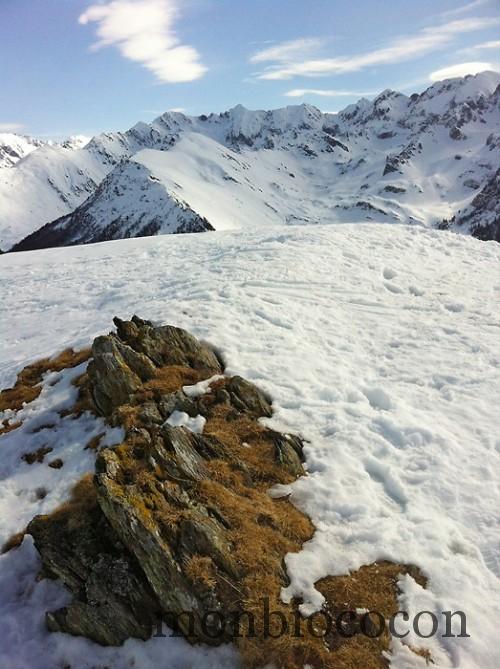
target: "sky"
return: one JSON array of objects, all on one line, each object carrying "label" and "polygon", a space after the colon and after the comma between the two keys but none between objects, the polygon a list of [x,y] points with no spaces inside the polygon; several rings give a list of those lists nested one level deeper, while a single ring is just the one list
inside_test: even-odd
[{"label": "sky", "polygon": [[372,97],[388,87],[409,94],[423,90],[434,81],[489,69],[500,71],[500,0],[322,0],[83,0],[0,0],[0,132],[16,132],[57,139],[74,134],[92,135],[104,131],[126,130],[140,120],[148,122],[169,109],[193,115],[223,111],[240,103],[251,109],[267,109],[308,102],[325,111],[337,111],[363,97]]}]

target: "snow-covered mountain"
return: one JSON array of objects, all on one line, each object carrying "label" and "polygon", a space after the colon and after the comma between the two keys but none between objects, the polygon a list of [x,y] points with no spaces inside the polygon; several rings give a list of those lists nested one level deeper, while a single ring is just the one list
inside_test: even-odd
[{"label": "snow-covered mountain", "polygon": [[[337,114],[323,113],[311,105],[292,106],[272,111],[249,111],[240,105],[224,113],[190,117],[170,111],[149,124],[140,123],[126,132],[97,135],[82,149],[70,150],[60,147],[43,147],[0,176],[0,248],[28,249],[153,234],[264,225],[268,221],[288,223],[355,222],[362,220],[436,225],[465,210],[500,167],[500,74],[486,73],[435,83],[421,94],[407,96],[388,89],[372,100],[363,99]],[[489,226],[486,236],[495,238],[494,226]],[[462,226],[474,235],[477,228]]]},{"label": "snow-covered mountain", "polygon": [[11,167],[24,157],[38,148],[44,145],[44,141],[27,136],[11,133],[0,133],[0,168]]}]

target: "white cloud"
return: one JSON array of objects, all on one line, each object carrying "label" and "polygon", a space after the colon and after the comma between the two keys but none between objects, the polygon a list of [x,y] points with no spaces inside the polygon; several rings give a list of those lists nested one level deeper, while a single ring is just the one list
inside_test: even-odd
[{"label": "white cloud", "polygon": [[83,25],[95,22],[98,41],[92,46],[93,50],[112,45],[117,47],[124,57],[140,63],[152,72],[162,82],[185,82],[200,78],[208,69],[200,62],[199,54],[193,47],[181,44],[173,28],[175,21],[178,16],[179,0],[114,0],[105,4],[92,4],[79,18],[79,23]]},{"label": "white cloud", "polygon": [[485,18],[470,18],[457,20],[438,26],[427,27],[414,35],[396,38],[388,46],[368,52],[349,56],[341,56],[333,58],[308,60],[296,59],[292,61],[284,62],[275,58],[270,51],[278,49],[279,45],[253,56],[255,63],[255,57],[259,56],[259,62],[269,62],[274,63],[257,75],[259,79],[274,80],[288,79],[296,76],[315,77],[347,73],[364,69],[371,66],[406,61],[443,48],[453,41],[457,35],[464,33],[487,28],[500,24],[500,17],[489,17]]},{"label": "white cloud", "polygon": [[491,41],[476,45],[474,48],[479,49],[499,49],[500,47],[500,40],[493,40],[495,41]]},{"label": "white cloud", "polygon": [[485,50],[500,49],[500,40],[494,40],[474,45],[470,47],[464,48],[456,53],[464,55],[469,55],[476,54],[477,52]]},{"label": "white cloud", "polygon": [[288,41],[269,47],[257,52],[250,57],[250,62],[254,63],[275,61],[283,63],[292,62],[303,57],[313,50],[320,47],[324,44],[324,40],[319,38],[299,38],[299,39]]},{"label": "white cloud", "polygon": [[466,13],[472,10],[489,3],[489,0],[475,0],[465,5],[463,5],[455,9],[449,10],[441,13],[440,16],[443,17],[447,17],[460,14]]},{"label": "white cloud", "polygon": [[499,71],[499,67],[491,63],[485,62],[468,62],[446,67],[432,72],[429,76],[429,80],[433,82],[451,78],[462,77],[471,74],[473,75],[488,70]]},{"label": "white cloud", "polygon": [[24,128],[24,125],[19,123],[1,122],[0,123],[0,132],[4,132],[6,133],[10,132],[14,133],[19,132]]},{"label": "white cloud", "polygon": [[284,95],[288,97],[303,97],[307,95],[314,95],[324,97],[349,97],[353,96],[358,97],[368,96],[376,94],[375,92],[362,92],[349,90],[329,89],[293,89],[286,92]]}]

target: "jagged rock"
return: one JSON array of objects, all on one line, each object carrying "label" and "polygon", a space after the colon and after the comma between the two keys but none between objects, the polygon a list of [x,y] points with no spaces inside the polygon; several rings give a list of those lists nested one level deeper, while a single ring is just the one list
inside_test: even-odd
[{"label": "jagged rock", "polygon": [[181,411],[186,413],[192,417],[196,416],[199,412],[199,410],[195,402],[194,402],[181,391],[177,391],[162,396],[158,402],[158,408],[162,416],[166,419],[175,411]]},{"label": "jagged rock", "polygon": [[103,516],[94,496],[83,507],[67,508],[63,507],[60,512],[49,516],[38,516],[28,524],[27,532],[33,536],[36,547],[41,555],[45,572],[61,579],[70,590],[79,596],[70,605],[46,615],[47,625],[50,631],[63,631],[76,635],[84,635],[104,645],[118,645],[130,637],[148,639],[159,610],[153,594],[137,565],[124,550],[112,528]]},{"label": "jagged rock", "polygon": [[404,193],[407,191],[404,187],[400,187],[392,185],[386,185],[383,190],[386,192],[395,193],[395,194]]},{"label": "jagged rock", "polygon": [[474,236],[482,240],[494,240],[500,243],[500,168],[487,181],[483,186],[479,193],[474,197],[469,205],[450,220],[442,222],[439,227],[445,229],[454,229],[470,233]]},{"label": "jagged rock", "polygon": [[[301,542],[309,538],[309,523],[287,502],[273,503],[266,491],[274,482],[287,483],[303,473],[302,440],[260,426],[258,419],[273,414],[269,399],[256,386],[240,377],[220,377],[200,396],[188,397],[181,387],[223,371],[215,352],[183,330],[169,326],[157,327],[134,316],[131,321],[115,320],[118,333],[95,339],[87,377],[96,411],[125,426],[125,442],[113,448],[102,448],[97,455],[93,481],[89,476],[75,488],[74,499],[48,516],[37,516],[27,527],[42,558],[44,573],[60,578],[75,598],[67,607],[47,613],[48,629],[84,636],[106,645],[116,645],[131,637],[147,639],[161,618],[192,639],[219,644],[230,636],[214,634],[206,618],[207,611],[234,611],[243,605],[244,592],[253,577],[250,555],[263,526],[269,534],[262,541],[255,563],[276,579],[276,593],[286,581],[282,565],[284,553],[300,548],[290,540],[290,524],[295,517]],[[204,415],[206,429],[200,435],[165,422],[173,411],[185,411],[191,416]]]},{"label": "jagged rock", "polygon": [[[190,499],[188,507],[175,524],[163,494],[164,489],[150,491],[147,498],[135,482],[121,482],[127,462],[122,462],[114,451],[105,449],[100,455],[96,468],[96,490],[101,509],[123,543],[135,557],[155,595],[160,608],[165,615],[172,613],[191,612],[195,619],[194,635],[205,639],[206,635],[200,627],[200,621],[206,611],[205,602],[199,598],[193,586],[182,571],[183,561],[194,554],[203,554],[218,560],[223,569],[230,564],[230,546],[224,538],[225,528],[209,517],[207,512],[202,506],[198,507]],[[188,621],[181,618],[179,623],[184,632],[189,635]],[[210,604],[216,610],[221,606],[213,598]],[[234,566],[230,571],[236,573]]]},{"label": "jagged rock", "polygon": [[460,129],[457,125],[455,125],[450,129],[449,134],[450,138],[454,140],[460,140],[465,139],[465,137]]},{"label": "jagged rock", "polygon": [[262,416],[270,417],[272,413],[271,405],[263,392],[258,389],[255,385],[238,376],[233,376],[225,388],[229,395],[231,404],[239,411],[246,412],[255,417]]},{"label": "jagged rock", "polygon": [[154,327],[152,323],[134,316],[131,321],[124,321],[118,318],[114,319],[118,336],[112,335],[96,337],[92,347],[92,355],[93,359],[89,365],[88,373],[92,395],[98,411],[108,417],[117,407],[130,402],[131,398],[143,382],[154,378],[159,366],[172,365],[188,366],[208,375],[222,373],[222,366],[214,352],[209,346],[200,342],[184,330],[170,326]]},{"label": "jagged rock", "polygon": [[131,321],[123,321],[117,317],[113,319],[116,326],[118,335],[122,340],[133,348],[149,357],[157,366],[166,365],[186,365],[198,369],[218,374],[222,372],[222,366],[214,352],[209,346],[201,343],[187,331],[168,325],[155,328],[152,323],[133,316]]},{"label": "jagged rock", "polygon": [[88,371],[92,394],[96,407],[101,414],[108,415],[117,407],[128,402],[132,394],[140,387],[142,382],[154,376],[155,367],[147,357],[124,345],[111,335],[97,337],[94,341],[92,347],[92,360],[89,364]]},{"label": "jagged rock", "polygon": [[304,462],[303,449],[303,445],[302,441],[299,437],[292,435],[285,435],[277,433],[275,439],[275,458],[278,463],[289,471],[293,476],[299,476],[303,471],[302,463]]},{"label": "jagged rock", "polygon": [[207,475],[206,470],[203,463],[203,459],[198,452],[196,444],[203,439],[184,428],[176,428],[166,424],[161,429],[162,440],[155,440],[155,448],[153,456],[174,478],[193,480],[199,480],[203,478]]}]

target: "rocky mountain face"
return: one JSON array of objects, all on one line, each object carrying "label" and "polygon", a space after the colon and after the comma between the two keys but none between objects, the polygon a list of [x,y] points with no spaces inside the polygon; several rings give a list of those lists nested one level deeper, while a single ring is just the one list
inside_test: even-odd
[{"label": "rocky mountain face", "polygon": [[[240,105],[224,113],[191,117],[168,111],[150,124],[140,123],[124,133],[100,134],[79,150],[42,147],[9,171],[6,179],[0,172],[0,248],[18,250],[143,235],[261,225],[269,221],[289,224],[370,221],[437,225],[466,209],[499,168],[500,116],[500,75],[488,72],[434,84],[421,94],[407,96],[388,89],[372,100],[363,99],[337,114],[323,113],[309,104],[268,111],[249,111]],[[481,230],[484,237],[490,235],[489,228]]]},{"label": "rocky mountain face", "polygon": [[489,179],[481,190],[464,210],[459,212],[449,221],[445,221],[439,226],[443,229],[448,229],[471,234],[480,239],[485,240],[494,240],[500,243],[500,169],[498,169],[494,175]]}]

